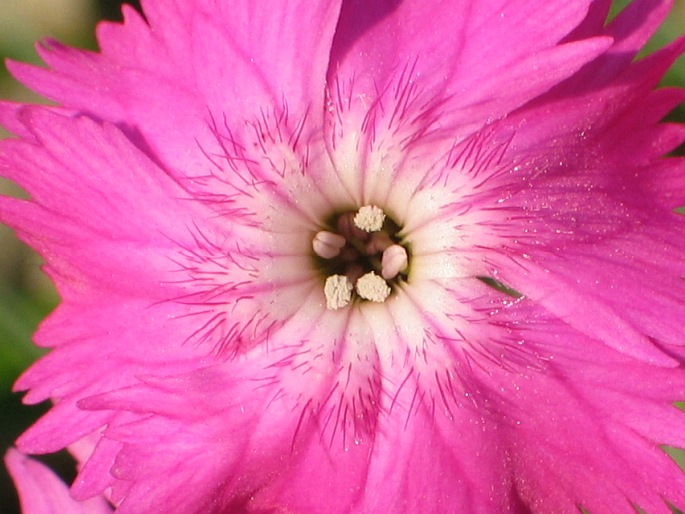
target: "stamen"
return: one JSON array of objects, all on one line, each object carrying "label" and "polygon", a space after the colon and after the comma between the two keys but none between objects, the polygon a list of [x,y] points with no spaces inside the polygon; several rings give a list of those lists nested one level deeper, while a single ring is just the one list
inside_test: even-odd
[{"label": "stamen", "polygon": [[387,284],[383,278],[373,272],[369,272],[358,279],[356,283],[356,292],[361,298],[375,302],[383,303],[391,293],[391,289]]},{"label": "stamen", "polygon": [[381,230],[386,217],[382,209],[376,206],[362,206],[354,217],[354,224],[359,228],[367,232],[376,232]]},{"label": "stamen", "polygon": [[315,236],[312,242],[313,249],[316,255],[325,259],[330,259],[339,255],[341,250],[346,245],[346,239],[341,235],[326,231],[320,231]]},{"label": "stamen", "polygon": [[345,276],[341,275],[332,275],[327,278],[324,287],[324,293],[326,300],[328,309],[335,310],[345,307],[350,303],[353,286],[349,279]]},{"label": "stamen", "polygon": [[394,279],[398,274],[406,269],[408,264],[408,256],[405,248],[397,244],[393,244],[383,251],[381,262],[381,275],[386,280]]},{"label": "stamen", "polygon": [[399,227],[393,219],[388,219],[382,209],[374,205],[364,205],[356,211],[346,211],[327,221],[332,224],[332,231],[324,230],[317,232],[312,240],[313,251],[317,258],[326,259],[326,263],[320,262],[316,264],[325,275],[324,294],[328,310],[336,310],[349,306],[354,299],[382,303],[392,294],[393,288],[408,267],[408,251],[402,246],[397,244]]}]

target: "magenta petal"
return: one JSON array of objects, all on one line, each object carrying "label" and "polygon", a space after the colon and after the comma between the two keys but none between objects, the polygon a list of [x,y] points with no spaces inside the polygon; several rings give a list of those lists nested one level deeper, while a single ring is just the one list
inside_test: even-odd
[{"label": "magenta petal", "polygon": [[[547,336],[538,335],[541,351],[554,351],[555,358],[548,373],[534,375],[528,378],[511,376],[499,383],[497,378],[492,385],[517,400],[514,405],[503,399],[503,409],[509,421],[508,437],[517,491],[527,504],[536,505],[540,512],[562,512],[569,508],[571,498],[590,512],[628,512],[632,503],[649,512],[669,512],[664,498],[682,505],[685,478],[675,462],[659,449],[659,444],[685,445],[683,435],[676,427],[681,425],[685,415],[673,406],[669,399],[685,393],[679,370],[664,368],[660,369],[629,359],[617,357],[616,353],[559,327]],[[592,484],[603,483],[600,495]],[[654,381],[646,385],[644,376],[654,377]],[[554,416],[543,415],[553,406]],[[583,358],[580,348],[587,352]]]},{"label": "magenta petal", "polygon": [[[144,7],[149,26],[130,8],[124,9],[125,24],[103,24],[98,31],[103,54],[74,50],[49,40],[39,50],[50,70],[12,63],[8,66],[17,78],[40,93],[66,106],[122,126],[131,135],[150,147],[155,154],[176,173],[186,173],[192,168],[203,169],[204,159],[199,145],[214,146],[208,124],[212,115],[220,119],[225,115],[234,123],[256,115],[255,106],[284,109],[299,119],[306,118],[310,109],[321,109],[324,102],[323,82],[328,64],[327,52],[335,27],[340,2],[309,1],[272,3],[267,10],[255,8],[250,1],[220,3],[203,1],[190,3],[170,0],[162,2],[146,2]],[[313,117],[308,120],[317,125],[321,120]]]},{"label": "magenta petal", "polygon": [[[279,385],[272,380],[259,363],[250,366],[209,369],[184,376],[161,380],[151,378],[134,388],[85,400],[81,405],[85,408],[104,408],[147,413],[134,420],[113,421],[105,432],[105,437],[122,443],[123,447],[111,471],[118,482],[114,484],[114,501],[122,488],[126,491],[120,512],[163,512],[170,503],[183,512],[231,511],[241,506],[256,510],[278,507],[306,511],[314,509],[332,496],[336,499],[329,512],[344,512],[362,496],[372,440],[353,440],[352,433],[345,438],[324,429],[309,411],[309,405],[301,405],[297,416],[286,415],[292,407],[291,400],[278,392]],[[256,380],[265,383],[261,388],[265,394],[261,399],[252,395]],[[147,492],[152,485],[157,492],[151,498]],[[226,417],[234,419],[234,424],[225,424]]]},{"label": "magenta petal", "polygon": [[[334,61],[340,62],[340,69],[335,71],[344,76],[356,75],[365,80],[378,80],[377,86],[384,84],[388,73],[397,73],[396,69],[417,60],[417,73],[422,75],[424,70],[441,69],[441,73],[428,78],[428,86],[444,88],[462,74],[461,66],[478,75],[481,68],[498,69],[525,55],[530,55],[556,44],[582,20],[588,10],[589,1],[570,2],[512,1],[470,2],[466,1],[450,2],[429,1],[423,2],[378,2],[372,6],[356,1],[345,2],[333,49]],[[359,88],[367,93],[372,90],[365,84]],[[488,31],[481,30],[487,23]]]},{"label": "magenta petal", "polygon": [[449,125],[479,125],[533,98],[551,87],[605,50],[607,42],[589,42],[574,49],[560,47],[555,51],[559,42],[587,14],[588,2],[467,2],[428,2],[377,3],[372,7],[356,2],[345,2],[333,49],[332,78],[341,84],[351,83],[353,91],[350,96],[375,100],[380,92],[397,87],[396,82],[420,80],[422,86],[418,96],[423,103],[428,98],[442,98],[447,105],[441,121]]},{"label": "magenta petal", "polygon": [[55,474],[42,464],[21,454],[15,450],[10,449],[5,456],[5,461],[19,493],[22,510],[23,514],[104,514],[114,512],[103,498],[96,498],[82,502],[78,502],[70,497],[68,488]]},{"label": "magenta petal", "polygon": [[[125,387],[137,382],[136,376],[154,367],[160,374],[176,374],[194,369],[205,353],[183,344],[192,328],[181,322],[172,322],[173,327],[160,327],[151,322],[156,319],[171,319],[178,310],[174,305],[161,305],[154,309],[149,308],[150,300],[117,301],[113,295],[91,297],[94,306],[75,301],[70,293],[65,298],[66,304],[60,307],[54,317],[39,331],[39,337],[59,345],[44,359],[37,363],[21,376],[15,387],[19,389],[32,389],[24,401],[34,403],[50,397],[59,402],[56,407],[21,436],[18,442],[22,450],[36,453],[51,452],[70,444],[107,423],[113,414],[107,412],[87,413],[77,407],[77,402],[83,398],[121,387]],[[89,341],[100,340],[105,350],[94,367]],[[63,324],[77,315],[81,322],[76,328],[70,322],[68,330]],[[140,341],[147,341],[144,353],[139,350]],[[107,326],[111,334],[103,333],[102,326]],[[181,318],[186,323],[191,323],[192,318]],[[177,348],[172,352],[167,345]],[[123,338],[118,332],[127,334]]]},{"label": "magenta petal", "polygon": [[511,479],[500,454],[502,434],[497,426],[478,413],[472,404],[452,405],[457,416],[453,419],[442,400],[421,387],[416,377],[393,377],[402,382],[402,388],[387,407],[390,411],[382,420],[372,459],[361,512],[451,512],[488,513],[509,511]]}]

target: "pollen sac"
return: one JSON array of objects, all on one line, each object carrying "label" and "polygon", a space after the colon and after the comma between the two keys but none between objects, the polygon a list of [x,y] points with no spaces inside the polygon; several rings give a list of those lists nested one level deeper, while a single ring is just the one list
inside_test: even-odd
[{"label": "pollen sac", "polygon": [[360,277],[356,284],[356,291],[359,296],[364,299],[380,303],[385,301],[391,293],[391,289],[383,278],[373,272],[370,272]]},{"label": "pollen sac", "polygon": [[386,216],[382,209],[376,206],[362,206],[354,217],[354,224],[359,228],[367,232],[376,232],[382,229]]},{"label": "pollen sac", "polygon": [[324,288],[324,293],[328,309],[332,310],[336,310],[340,308],[345,307],[350,303],[353,286],[349,279],[345,276],[341,275],[335,275],[327,277]]}]

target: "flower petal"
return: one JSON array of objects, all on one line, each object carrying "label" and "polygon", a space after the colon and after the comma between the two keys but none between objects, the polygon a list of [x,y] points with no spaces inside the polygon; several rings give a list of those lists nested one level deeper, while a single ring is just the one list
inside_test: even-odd
[{"label": "flower petal", "polygon": [[[21,119],[35,137],[33,141],[4,140],[0,145],[0,166],[5,174],[17,180],[31,195],[31,201],[0,197],[0,219],[14,226],[45,257],[47,271],[55,281],[64,303],[43,327],[37,337],[43,346],[56,347],[55,351],[22,376],[16,388],[34,388],[25,400],[34,403],[51,397],[60,404],[19,440],[21,450],[39,452],[54,451],[77,440],[106,422],[107,415],[85,415],[74,406],[80,397],[130,382],[138,371],[124,365],[153,359],[170,372],[192,369],[194,357],[201,359],[203,354],[183,343],[193,329],[190,321],[183,318],[189,309],[168,300],[184,295],[184,287],[173,283],[171,272],[178,266],[172,259],[180,243],[194,241],[188,228],[209,215],[183,201],[188,195],[111,125],[102,126],[86,118],[75,119],[40,108],[24,108]],[[103,353],[95,364],[89,344],[95,339],[101,340]],[[154,320],[176,320],[177,333]]]},{"label": "flower petal", "polygon": [[5,461],[18,489],[23,514],[104,514],[114,512],[103,498],[96,498],[83,502],[78,502],[71,498],[67,487],[55,474],[42,464],[21,454],[14,449],[10,449],[5,456]]},{"label": "flower petal", "polygon": [[[340,25],[334,43],[329,82],[332,93],[344,89],[343,105],[349,98],[367,107],[353,107],[364,115],[367,108],[377,102],[390,103],[389,113],[394,111],[394,100],[404,105],[432,103],[444,104],[440,118],[443,127],[480,127],[487,121],[501,116],[552,87],[606,50],[610,43],[608,39],[589,40],[569,45],[557,45],[587,14],[589,2],[462,1],[458,2],[395,2],[377,3],[373,7],[353,1],[344,4]],[[410,93],[417,98],[406,98]],[[419,82],[421,90],[414,89]]]},{"label": "flower petal", "polygon": [[469,399],[468,395],[463,397],[463,403],[447,412],[437,391],[425,388],[417,379],[418,375],[396,375],[386,369],[386,381],[400,387],[393,397],[388,397],[375,443],[361,512],[413,513],[418,512],[475,513],[509,512],[509,490],[511,478],[501,457],[500,433],[496,424],[487,421],[485,417]]},{"label": "flower petal", "polygon": [[[291,345],[246,361],[223,364],[183,376],[162,378],[145,377],[141,385],[82,401],[83,408],[127,410],[139,413],[136,419],[113,420],[104,434],[107,438],[124,443],[111,472],[117,480],[114,484],[114,502],[126,495],[119,512],[164,512],[170,503],[183,512],[223,512],[241,507],[255,510],[277,508],[308,511],[317,508],[333,495],[336,499],[329,512],[347,512],[361,495],[372,442],[372,432],[345,431],[357,423],[352,411],[341,414],[337,389],[343,376],[334,371],[327,374],[318,374],[316,355],[303,355],[298,370],[290,368],[302,353]],[[293,371],[312,382],[307,387],[290,375]]]},{"label": "flower petal", "polygon": [[[627,512],[634,504],[650,512],[669,512],[665,500],[684,506],[685,474],[660,448],[659,444],[685,445],[680,427],[685,417],[673,404],[674,398],[683,398],[684,392],[681,368],[660,368],[626,357],[554,320],[536,308],[522,304],[530,319],[536,316],[534,333],[519,322],[519,337],[523,337],[548,359],[546,373],[497,373],[487,379],[492,389],[503,392],[498,409],[503,417],[500,426],[508,432],[508,452],[517,493],[528,505],[541,512],[567,512],[579,505],[591,512]],[[596,488],[597,484],[602,484],[601,495]],[[518,320],[513,311],[507,314]]]},{"label": "flower petal", "polygon": [[[204,169],[205,159],[199,147],[214,148],[208,116],[225,117],[233,128],[265,109],[283,108],[298,119],[307,117],[307,111],[320,112],[324,102],[324,78],[328,63],[328,54],[341,2],[320,1],[272,2],[267,10],[246,1],[226,3],[217,1],[185,2],[167,0],[143,2],[149,27],[132,8],[124,8],[125,24],[102,24],[99,30],[100,54],[69,49],[50,40],[38,51],[51,69],[47,70],[15,63],[8,65],[16,77],[31,88],[69,108],[118,124],[141,146],[147,148],[175,174]],[[312,115],[308,120],[316,126],[321,120]]]},{"label": "flower petal", "polygon": [[[75,119],[56,114],[42,107],[25,107],[22,111],[23,122],[35,135],[37,143],[5,139],[0,146],[0,165],[3,173],[29,192],[34,205],[3,199],[3,217],[16,226],[23,217],[24,231],[28,234],[31,227],[45,239],[51,231],[54,238],[66,248],[67,239],[85,238],[84,231],[101,234],[102,252],[106,253],[106,241],[129,239],[134,250],[141,257],[141,243],[170,246],[169,238],[189,238],[182,233],[191,225],[192,215],[198,213],[198,207],[182,201],[189,196],[118,130],[110,125],[101,126],[86,118]],[[62,259],[76,261],[95,257],[82,253],[79,259]],[[39,250],[47,250],[48,245],[35,242]],[[52,216],[43,215],[35,204]],[[169,218],[169,212],[178,214]]]}]

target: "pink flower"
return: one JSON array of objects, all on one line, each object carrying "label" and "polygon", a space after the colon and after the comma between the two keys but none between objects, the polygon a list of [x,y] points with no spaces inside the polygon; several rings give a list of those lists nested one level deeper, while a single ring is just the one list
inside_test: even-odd
[{"label": "pink flower", "polygon": [[641,61],[633,58],[667,14],[669,1],[637,0],[605,27],[609,0],[291,1],[150,0],[144,3],[146,21],[128,7],[124,23],[99,26],[100,53],[81,52],[49,41],[39,49],[49,69],[10,63],[14,76],[59,106],[1,105],[0,121],[19,137],[0,145],[0,171],[30,193],[31,200],[0,199],[0,218],[42,254],[63,301],[35,336],[38,344],[53,349],[17,381],[29,404],[52,398],[54,407],[16,442],[21,453],[45,453],[69,447],[81,467],[70,493],[78,501],[105,494],[120,513],[347,512],[380,513],[601,513],[669,512],[666,501],[685,507],[685,476],[661,446],[685,447],[685,416],[673,404],[685,398],[684,260],[683,218],[673,210],[685,203],[685,163],[665,155],[685,139],[684,127],[659,120],[685,97],[683,90],[653,88],[685,46],[684,39]]}]

